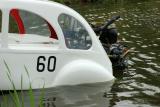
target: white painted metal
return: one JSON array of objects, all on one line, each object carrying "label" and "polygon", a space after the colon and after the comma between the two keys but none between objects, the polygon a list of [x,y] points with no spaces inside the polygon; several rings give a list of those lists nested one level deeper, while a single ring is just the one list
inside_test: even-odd
[{"label": "white painted metal", "polygon": [[6,48],[8,46],[8,42],[7,44],[8,40],[7,42],[8,36],[7,38],[8,30],[9,17],[9,13],[7,12],[10,12],[6,9],[7,10],[3,10],[2,13],[3,13],[2,22],[3,27],[2,28],[2,37],[1,35],[2,42],[1,40],[2,44],[1,46],[3,47],[1,48]]},{"label": "white painted metal", "polygon": [[[24,90],[28,89],[31,83],[33,89],[42,88],[45,83],[45,88],[66,85],[73,85],[89,83],[104,82],[113,80],[114,76],[112,74],[112,66],[110,61],[100,42],[97,38],[96,35],[90,26],[83,17],[73,10],[67,7],[60,4],[54,2],[34,0],[0,0],[0,8],[3,13],[3,21],[1,37],[5,42],[1,42],[2,46],[4,45],[6,46],[0,49],[0,90],[12,90],[13,88],[7,76],[8,71],[4,63],[5,60],[11,71],[9,74],[11,79],[15,85],[16,89],[21,89],[21,78],[23,81],[23,88]],[[14,38],[24,43],[22,44],[9,44],[5,45],[9,41],[13,34],[7,33],[6,32],[8,20],[8,15],[4,15],[9,13],[10,10],[15,8],[29,11],[41,16],[47,20],[54,28],[57,34],[59,40],[55,41],[55,43],[49,45],[47,44],[42,45],[34,44],[29,44],[29,37],[33,40],[32,36],[28,34],[28,38],[18,38],[19,34],[14,34],[15,36]],[[80,21],[87,30],[92,39],[92,47],[88,50],[80,50],[68,49],[65,44],[63,33],[60,26],[58,22],[58,18],[61,13],[67,14],[75,18]],[[54,72],[50,72],[45,68],[44,72],[38,72],[36,66],[37,68],[37,58],[40,56],[44,56],[46,59],[46,61],[42,61],[47,65],[48,57],[52,56],[56,56],[56,67]],[[33,37],[37,37],[40,42],[44,41],[50,41],[46,38],[42,38],[37,35],[33,35]],[[28,72],[25,71],[25,66],[28,70]],[[29,76],[26,74],[29,73]]]}]

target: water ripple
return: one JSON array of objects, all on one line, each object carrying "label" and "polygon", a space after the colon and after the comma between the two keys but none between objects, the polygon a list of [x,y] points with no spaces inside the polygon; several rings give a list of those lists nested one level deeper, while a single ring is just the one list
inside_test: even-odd
[{"label": "water ripple", "polygon": [[138,56],[144,59],[155,59],[155,57],[151,57],[145,54],[138,54]]},{"label": "water ripple", "polygon": [[147,71],[151,73],[157,73],[157,71],[151,68],[147,68],[137,67],[143,70]]}]

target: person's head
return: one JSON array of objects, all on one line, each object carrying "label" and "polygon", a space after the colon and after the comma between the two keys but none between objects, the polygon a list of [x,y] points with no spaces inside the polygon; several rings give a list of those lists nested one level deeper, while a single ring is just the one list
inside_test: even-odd
[{"label": "person's head", "polygon": [[113,44],[117,42],[118,34],[116,29],[114,28],[110,29],[108,29],[104,30],[100,36],[100,38],[99,38],[102,43]]}]

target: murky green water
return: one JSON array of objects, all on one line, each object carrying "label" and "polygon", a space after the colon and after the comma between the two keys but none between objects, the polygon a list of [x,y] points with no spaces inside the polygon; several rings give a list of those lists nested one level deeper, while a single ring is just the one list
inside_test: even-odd
[{"label": "murky green water", "polygon": [[112,106],[117,107],[142,106],[146,107],[155,106],[160,106],[160,1],[158,0],[110,0],[110,2],[107,2],[102,5],[98,4],[90,6],[87,5],[82,8],[81,6],[75,6],[74,8],[78,11],[90,22],[100,23],[104,23],[107,19],[114,15],[121,15],[122,20],[116,23],[118,27],[119,31],[121,35],[120,38],[125,42],[123,43],[127,45],[131,48],[134,48],[134,51],[129,55],[130,59],[129,64],[130,62],[129,70],[124,74],[122,78],[118,79],[112,87],[111,91],[107,94],[110,101],[109,105],[105,105],[110,107]]},{"label": "murky green water", "polygon": [[110,0],[112,1],[107,3],[103,5],[86,6],[82,8],[80,7],[75,7],[77,11],[78,11],[84,16],[91,22],[103,22],[110,17],[114,15],[118,15],[120,14],[123,20],[117,23],[121,37],[125,44],[132,48],[136,49],[130,54],[130,66],[128,72],[126,72],[122,78],[117,80],[109,93],[110,102],[109,106],[120,107],[142,106],[146,107],[155,106],[160,106],[160,49],[160,1],[158,0],[131,0]]},{"label": "murky green water", "polygon": [[[117,79],[114,84],[110,83],[102,84],[87,85],[68,87],[63,87],[50,89],[46,90],[46,96],[43,101],[45,107],[155,107],[153,106],[160,107],[160,1],[158,0],[110,0],[107,2],[102,4],[86,5],[85,4],[81,5],[77,5],[71,6],[86,18],[90,22],[100,24],[98,23],[103,23],[113,15],[121,15],[122,20],[116,23],[120,33],[121,34],[120,39],[128,46],[133,49],[134,49],[129,56],[130,60],[129,61],[129,67],[128,71],[124,73],[122,77]],[[35,93],[35,98],[38,104],[38,99],[41,92],[37,91]],[[25,105],[29,105],[29,98],[26,94],[25,101]]]}]

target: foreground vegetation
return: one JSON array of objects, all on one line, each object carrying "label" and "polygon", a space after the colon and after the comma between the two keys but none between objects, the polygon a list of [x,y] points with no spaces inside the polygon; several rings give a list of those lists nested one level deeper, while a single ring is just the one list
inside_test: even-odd
[{"label": "foreground vegetation", "polygon": [[[19,91],[17,91],[12,79],[11,78],[11,71],[9,67],[5,61],[4,62],[5,65],[7,69],[6,75],[7,73],[8,78],[12,85],[13,89],[12,91],[8,91],[7,94],[2,91],[0,92],[2,97],[2,99],[0,101],[0,107],[26,107],[24,103],[25,103],[24,97],[25,98],[27,95],[29,98],[30,107],[35,107],[36,103],[34,93],[31,86],[31,82],[30,85],[30,87],[28,91],[27,90],[27,94],[25,91],[25,95],[23,90],[22,92],[23,82],[23,76],[21,76],[21,90]],[[43,101],[44,93],[44,88],[42,88],[41,93],[39,98],[38,107],[44,107]],[[29,78],[29,73],[26,67],[24,67],[26,72]]]}]

